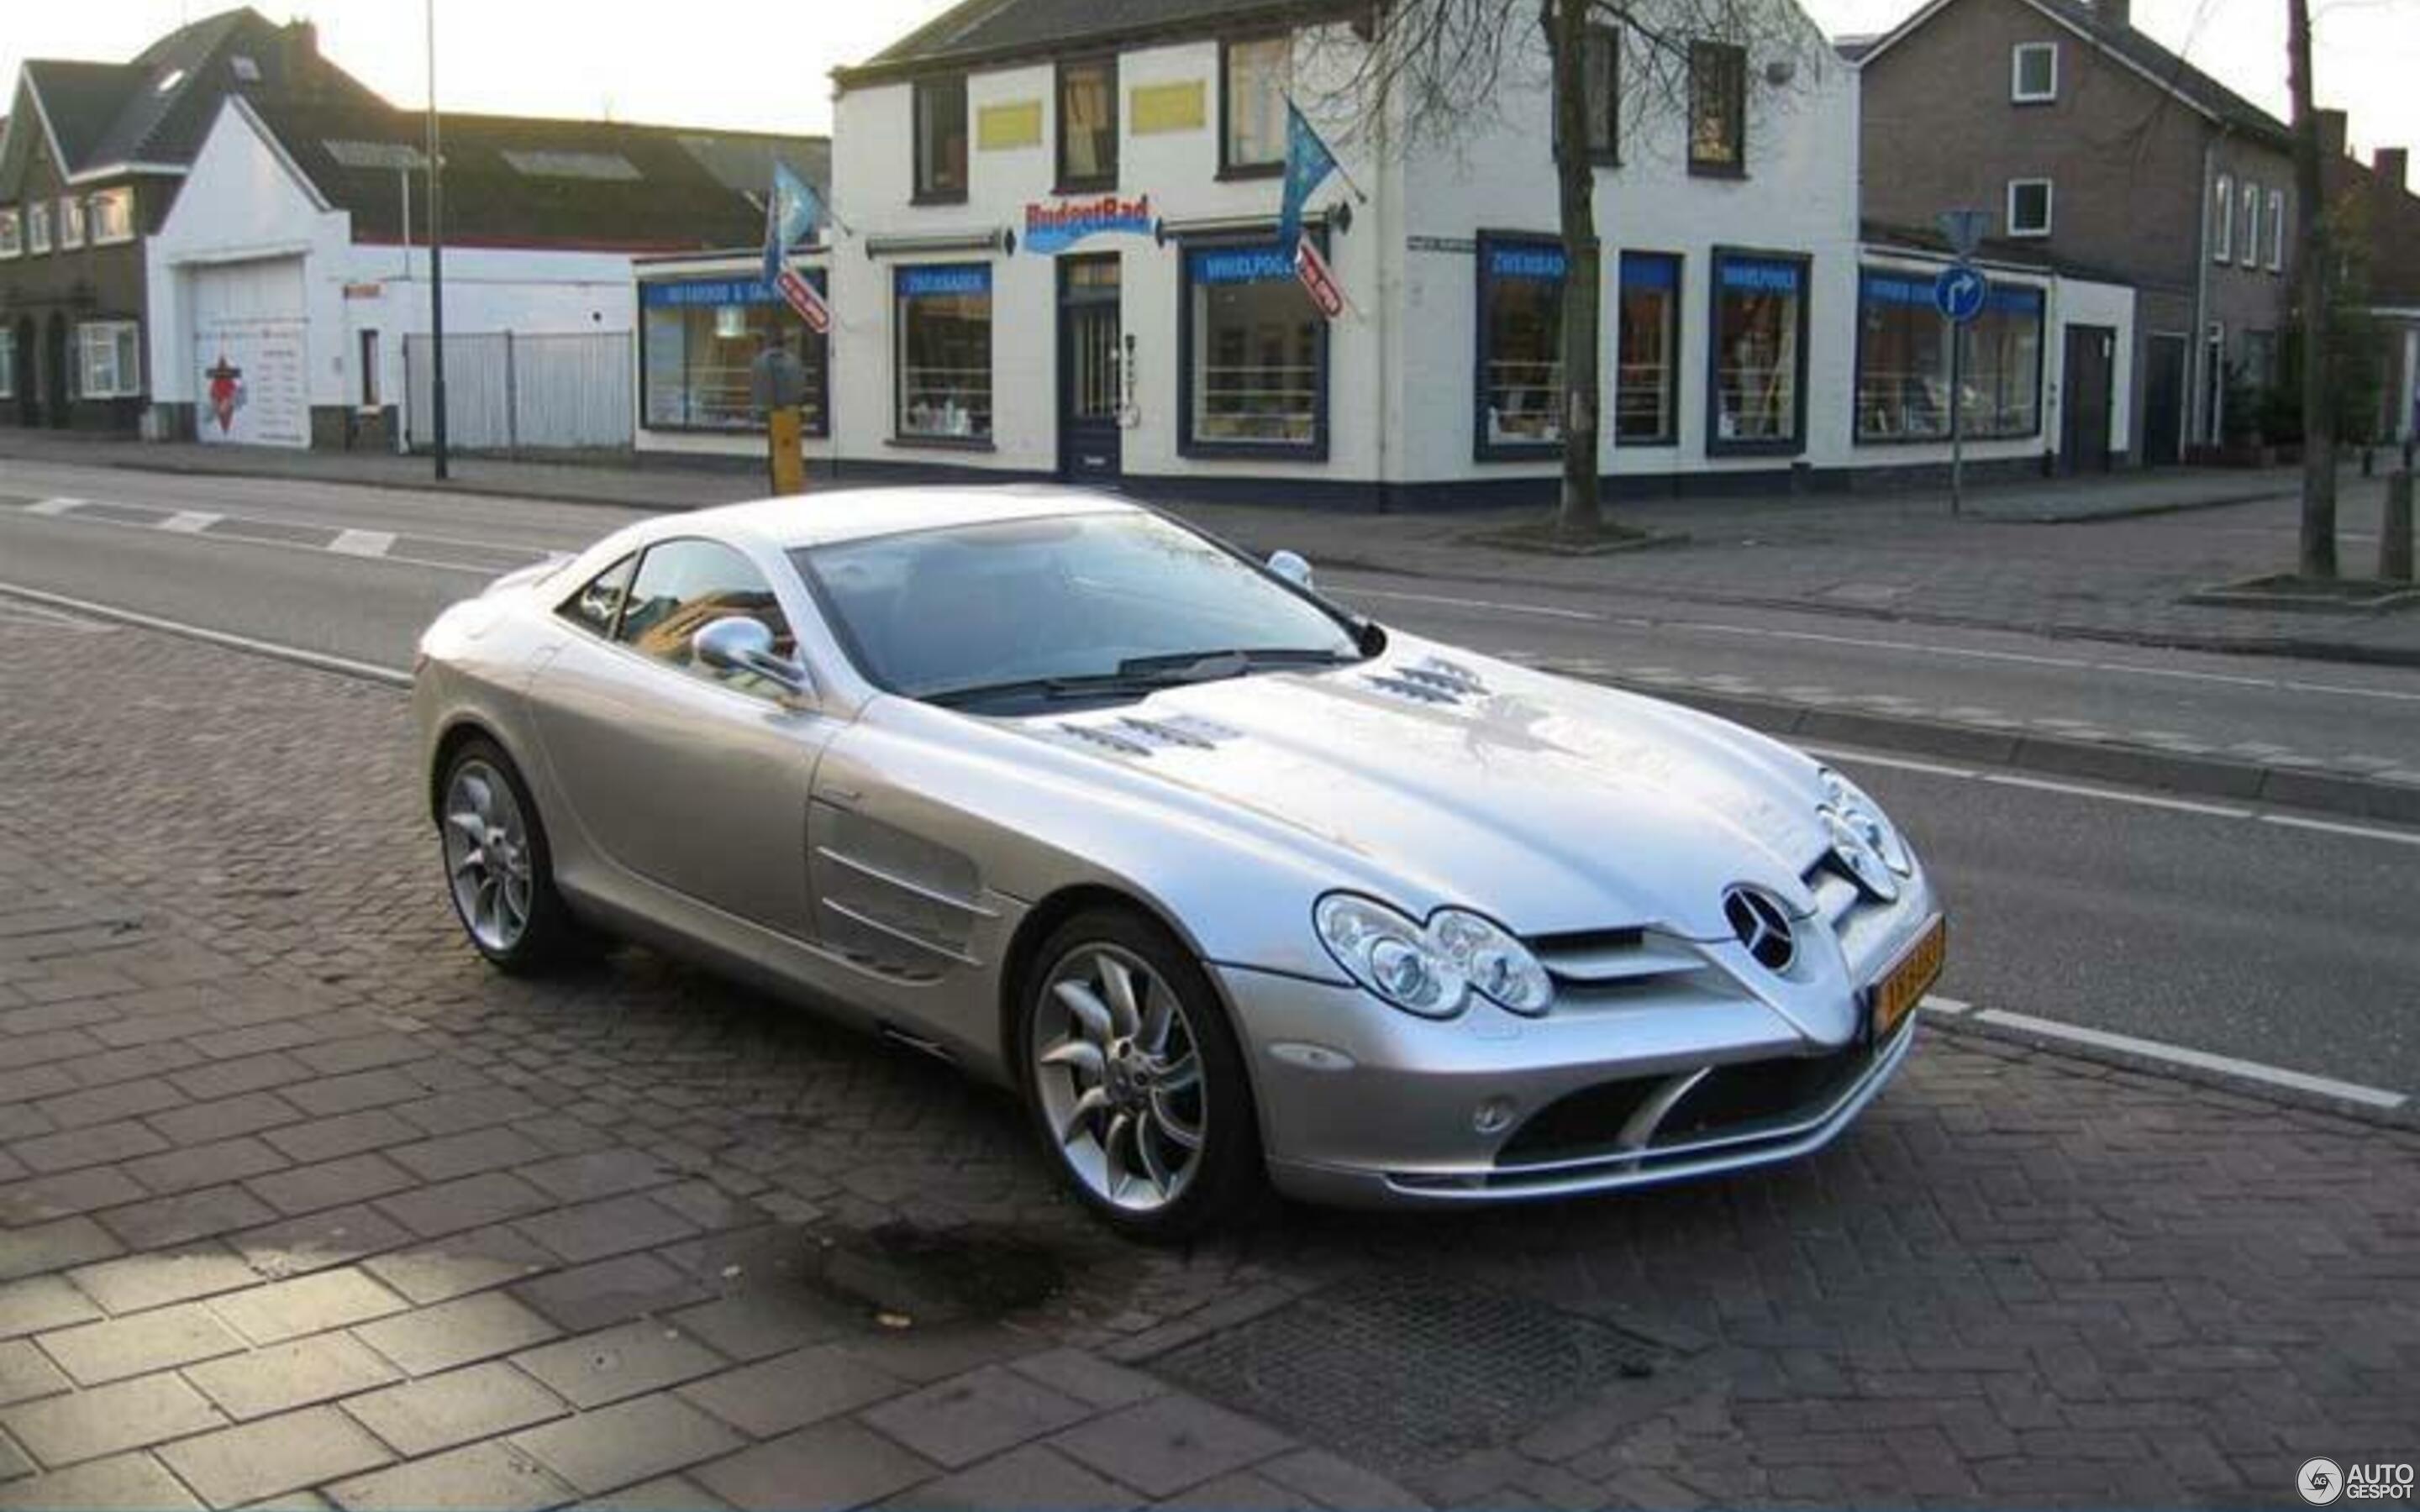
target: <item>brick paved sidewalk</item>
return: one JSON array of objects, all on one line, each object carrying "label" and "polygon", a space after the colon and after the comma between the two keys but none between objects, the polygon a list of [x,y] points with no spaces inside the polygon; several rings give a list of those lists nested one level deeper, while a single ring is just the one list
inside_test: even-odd
[{"label": "brick paved sidewalk", "polygon": [[1761,1176],[1611,1200],[1439,1220],[1290,1212],[1260,1232],[1175,1254],[1139,1252],[1104,1238],[1056,1196],[1006,1103],[936,1068],[633,949],[556,982],[498,979],[456,942],[415,800],[404,702],[390,690],[167,639],[9,611],[0,625],[0,1505],[689,1506],[1196,1506],[2279,1504],[2304,1458],[2410,1458],[2420,1439],[2420,1137],[2179,1084],[1937,1034],[1856,1130],[1823,1157]]}]

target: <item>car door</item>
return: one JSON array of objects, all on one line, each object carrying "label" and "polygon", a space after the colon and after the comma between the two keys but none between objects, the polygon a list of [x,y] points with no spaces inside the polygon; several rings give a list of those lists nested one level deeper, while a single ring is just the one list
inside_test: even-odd
[{"label": "car door", "polygon": [[611,579],[628,569],[618,563],[563,605],[563,618],[581,627],[532,681],[527,694],[551,773],[595,852],[638,878],[727,914],[803,941],[811,930],[806,835],[809,795],[816,762],[840,724],[763,677],[698,664],[690,647],[696,630],[724,616],[752,616],[771,629],[779,655],[795,656],[795,636],[778,596],[760,567],[728,543],[676,537],[645,548],[623,591]]}]

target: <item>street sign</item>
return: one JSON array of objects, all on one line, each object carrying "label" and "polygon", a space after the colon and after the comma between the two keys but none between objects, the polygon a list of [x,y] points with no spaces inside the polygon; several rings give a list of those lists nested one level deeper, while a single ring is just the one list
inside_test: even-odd
[{"label": "street sign", "polygon": [[1297,242],[1294,259],[1296,275],[1324,318],[1333,321],[1342,313],[1345,302],[1341,289],[1325,259],[1307,238]]},{"label": "street sign", "polygon": [[784,265],[776,282],[778,290],[810,331],[821,335],[829,332],[830,321],[829,307],[819,293],[796,268]]},{"label": "street sign", "polygon": [[1991,228],[1991,213],[1985,209],[1960,208],[1941,212],[1936,218],[1936,225],[1948,243],[1952,254],[1962,261],[1971,256]]},{"label": "street sign", "polygon": [[1933,302],[1940,314],[1952,323],[1962,324],[1972,320],[1981,312],[1989,292],[1988,280],[1981,271],[1963,263],[1944,269],[1937,277],[1933,288]]}]

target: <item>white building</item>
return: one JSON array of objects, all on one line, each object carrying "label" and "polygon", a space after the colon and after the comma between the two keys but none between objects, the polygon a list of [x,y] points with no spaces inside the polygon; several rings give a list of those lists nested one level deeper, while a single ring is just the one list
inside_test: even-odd
[{"label": "white building", "polygon": [[[380,105],[230,97],[215,119],[175,207],[147,244],[153,434],[265,445],[386,448],[427,443],[432,427],[427,341],[431,325],[424,120]],[[603,124],[450,115],[444,117],[444,290],[450,440],[463,447],[616,447],[629,444],[633,255],[716,245],[754,231],[774,151],[821,177],[820,142]]]},{"label": "white building", "polygon": [[[951,11],[863,66],[838,71],[830,241],[801,258],[826,282],[836,320],[829,343],[796,329],[747,256],[641,266],[643,449],[758,453],[763,441],[734,415],[702,429],[669,383],[702,340],[723,354],[706,365],[724,393],[763,331],[799,341],[817,379],[810,454],[857,478],[939,471],[1123,480],[1145,490],[1399,506],[1547,497],[1559,471],[1560,246],[1544,37],[1511,70],[1496,119],[1474,120],[1457,142],[1398,152],[1402,120],[1367,116],[1329,83],[1351,35],[1343,22],[1287,31],[1258,0],[1183,5],[1179,20],[1137,26],[1120,8],[1098,7],[1077,33],[1044,0],[984,0]],[[1897,292],[1882,273],[1922,269],[1923,256],[1859,246],[1856,76],[1793,9],[1799,38],[1762,55],[1711,43],[1693,48],[1690,117],[1616,104],[1592,132],[1604,283],[1602,471],[1617,493],[1838,484],[1855,472],[1944,462],[1922,396],[1944,415],[1948,376],[1911,333],[1864,386],[1900,395],[1859,419],[1861,332],[1900,325],[1894,309],[1861,307],[1861,291]],[[2102,295],[2060,295],[2048,272],[2009,270],[1966,372],[1970,418],[1989,388],[1993,436],[1966,448],[1975,465],[2040,469],[2056,438],[2057,341],[2046,339],[2071,301],[2096,320],[2132,321]],[[1307,220],[1351,306],[1326,321],[1272,247],[1290,94],[1318,124],[1344,168],[1313,193]]]}]

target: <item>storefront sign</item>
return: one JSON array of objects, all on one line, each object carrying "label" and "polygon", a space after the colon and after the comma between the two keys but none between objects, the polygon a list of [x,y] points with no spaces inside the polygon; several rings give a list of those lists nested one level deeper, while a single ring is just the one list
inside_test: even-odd
[{"label": "storefront sign", "polygon": [[977,112],[977,146],[981,151],[1005,150],[1040,146],[1043,139],[1042,103],[1036,99],[981,106]]},{"label": "storefront sign", "polygon": [[1141,135],[1202,129],[1206,121],[1206,89],[1202,80],[1190,80],[1165,84],[1135,86],[1129,93],[1129,116],[1132,133]]},{"label": "storefront sign", "polygon": [[1802,270],[1798,263],[1731,257],[1727,257],[1720,262],[1720,285],[1726,289],[1752,292],[1795,294],[1800,288]]},{"label": "storefront sign", "polygon": [[828,333],[830,323],[830,312],[821,294],[799,269],[785,265],[776,282],[781,294],[810,332],[819,335]]},{"label": "storefront sign", "polygon": [[985,264],[901,268],[895,274],[895,291],[901,297],[964,295],[987,295],[991,289],[991,269]]},{"label": "storefront sign", "polygon": [[[1861,297],[1866,303],[1916,306],[1932,309],[1935,279],[1927,274],[1869,270],[1861,274]],[[1991,286],[1983,307],[2029,316],[2041,310],[2044,293],[2037,286],[1994,283]]]},{"label": "storefront sign", "polygon": [[1193,281],[1203,284],[1238,284],[1284,281],[1296,277],[1291,258],[1277,247],[1265,245],[1199,253],[1193,263]]},{"label": "storefront sign", "polygon": [[1532,245],[1500,245],[1490,248],[1489,271],[1494,278],[1560,282],[1565,276],[1567,262],[1564,251],[1557,246]]},{"label": "storefront sign", "polygon": [[203,442],[302,447],[309,445],[309,411],[305,393],[305,336],[302,325],[287,322],[226,321],[195,333],[197,348],[205,353],[200,369],[201,411],[196,424],[197,436]]},{"label": "storefront sign", "polygon": [[1345,300],[1326,261],[1310,240],[1304,239],[1296,244],[1294,262],[1296,276],[1324,317],[1332,321],[1343,311]]},{"label": "storefront sign", "polygon": [[781,302],[782,297],[772,285],[760,278],[726,278],[719,279],[643,282],[640,285],[640,303],[646,307],[681,307],[731,306]]},{"label": "storefront sign", "polygon": [[1094,234],[1118,233],[1149,236],[1154,228],[1148,194],[1127,199],[1107,194],[1095,199],[1061,203],[1032,202],[1026,206],[1023,244],[1028,251],[1044,255],[1055,254]]}]

